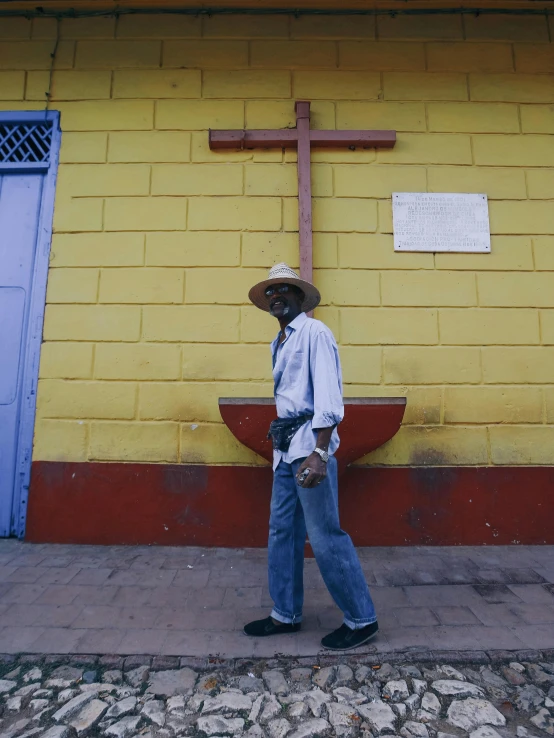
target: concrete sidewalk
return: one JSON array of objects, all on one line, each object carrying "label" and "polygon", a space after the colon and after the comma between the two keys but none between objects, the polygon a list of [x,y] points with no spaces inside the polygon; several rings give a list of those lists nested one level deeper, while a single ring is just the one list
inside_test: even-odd
[{"label": "concrete sidewalk", "polygon": [[[266,551],[262,549],[204,549],[188,547],[113,547],[62,545],[35,545],[4,539],[0,543],[0,653],[143,654],[185,656],[218,655],[222,657],[311,656],[320,652],[320,637],[341,624],[341,614],[331,601],[312,558],[305,561],[306,602],[304,627],[300,633],[268,639],[250,639],[241,633],[243,623],[268,614],[271,604],[267,588]],[[380,636],[364,651],[382,653],[412,649],[451,650],[513,650],[554,648],[554,547],[457,547],[366,548],[359,551],[379,616]]]}]

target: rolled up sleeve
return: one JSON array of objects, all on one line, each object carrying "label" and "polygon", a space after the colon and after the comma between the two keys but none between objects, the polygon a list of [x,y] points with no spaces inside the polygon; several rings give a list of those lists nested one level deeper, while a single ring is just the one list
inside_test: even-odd
[{"label": "rolled up sleeve", "polygon": [[342,379],[339,355],[337,346],[331,334],[320,330],[312,339],[310,346],[310,368],[313,385],[314,401],[314,416],[312,422],[312,428],[317,429],[338,425],[344,417],[344,408],[342,396]]}]

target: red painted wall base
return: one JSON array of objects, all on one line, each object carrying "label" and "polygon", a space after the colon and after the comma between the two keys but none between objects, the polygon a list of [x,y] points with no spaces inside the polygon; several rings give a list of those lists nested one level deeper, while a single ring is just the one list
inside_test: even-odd
[{"label": "red painted wall base", "polygon": [[[244,547],[264,547],[267,543],[271,474],[270,468],[107,463],[34,462],[27,520],[27,541],[41,542],[104,544],[148,544]],[[409,545],[554,544],[554,467],[444,467],[427,468],[350,468],[341,480],[341,522],[358,546]]]}]

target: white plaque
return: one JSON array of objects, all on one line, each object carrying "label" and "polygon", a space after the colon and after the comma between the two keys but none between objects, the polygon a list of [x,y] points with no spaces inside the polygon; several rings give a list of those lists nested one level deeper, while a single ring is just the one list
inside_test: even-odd
[{"label": "white plaque", "polygon": [[491,251],[487,196],[482,194],[438,193],[392,193],[393,212],[394,250],[399,251],[487,253]]}]

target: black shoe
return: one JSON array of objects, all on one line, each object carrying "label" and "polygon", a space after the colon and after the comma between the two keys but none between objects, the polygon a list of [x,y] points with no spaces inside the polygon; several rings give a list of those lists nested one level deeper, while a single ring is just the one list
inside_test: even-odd
[{"label": "black shoe", "polygon": [[246,635],[251,636],[262,637],[274,635],[291,633],[299,631],[301,627],[301,623],[290,624],[286,623],[274,624],[272,617],[261,620],[253,621],[244,626],[243,630]]},{"label": "black shoe", "polygon": [[360,629],[353,630],[344,624],[339,628],[326,636],[322,639],[321,643],[325,648],[333,650],[347,650],[359,647],[375,636],[379,630],[377,621]]}]

